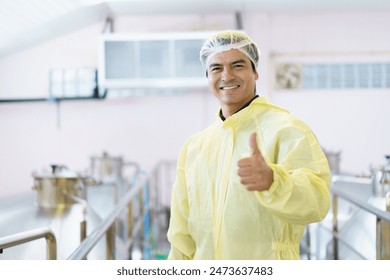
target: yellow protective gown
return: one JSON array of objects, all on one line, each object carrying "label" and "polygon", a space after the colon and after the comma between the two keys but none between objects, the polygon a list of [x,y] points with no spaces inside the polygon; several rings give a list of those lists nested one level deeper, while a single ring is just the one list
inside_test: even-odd
[{"label": "yellow protective gown", "polygon": [[[315,136],[308,126],[285,110],[273,105],[263,96],[253,100],[250,105],[223,121],[219,119],[205,130],[193,136],[184,144],[178,161],[176,182],[173,187],[170,224],[168,232],[168,240],[172,244],[168,259],[289,259],[299,259],[299,245],[306,224],[320,221],[327,215],[330,205],[330,172],[327,160]],[[250,155],[249,139],[252,132],[257,132],[257,143],[262,154],[268,165],[273,171],[274,181],[269,190],[261,192],[250,192],[241,184],[237,171],[237,161]]]}]

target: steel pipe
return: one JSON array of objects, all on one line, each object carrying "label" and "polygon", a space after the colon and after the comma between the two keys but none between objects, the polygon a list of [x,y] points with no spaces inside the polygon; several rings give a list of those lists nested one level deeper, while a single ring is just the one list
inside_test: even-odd
[{"label": "steel pipe", "polygon": [[47,250],[47,259],[52,260],[56,260],[57,256],[57,250],[56,239],[54,234],[50,228],[39,228],[19,233],[4,237],[0,238],[0,245],[1,251],[6,248],[12,247],[18,245],[32,241],[42,238],[46,238]]}]

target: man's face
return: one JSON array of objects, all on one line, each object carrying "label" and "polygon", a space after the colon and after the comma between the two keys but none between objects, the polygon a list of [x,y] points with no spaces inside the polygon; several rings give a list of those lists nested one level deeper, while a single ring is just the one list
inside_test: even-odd
[{"label": "man's face", "polygon": [[254,97],[255,82],[258,78],[258,74],[253,69],[250,61],[248,57],[238,50],[233,49],[225,52],[218,53],[211,57],[207,67],[208,75],[208,80],[209,86],[213,94],[219,101],[224,117],[228,117],[240,109]]}]

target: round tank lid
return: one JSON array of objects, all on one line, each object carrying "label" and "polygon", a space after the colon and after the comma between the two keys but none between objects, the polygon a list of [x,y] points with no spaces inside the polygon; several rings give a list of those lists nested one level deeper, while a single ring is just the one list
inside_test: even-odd
[{"label": "round tank lid", "polygon": [[37,178],[63,178],[76,179],[80,177],[76,172],[70,170],[65,166],[52,164],[51,167],[51,171],[49,171],[45,170],[39,173],[35,172],[33,174],[34,177]]}]

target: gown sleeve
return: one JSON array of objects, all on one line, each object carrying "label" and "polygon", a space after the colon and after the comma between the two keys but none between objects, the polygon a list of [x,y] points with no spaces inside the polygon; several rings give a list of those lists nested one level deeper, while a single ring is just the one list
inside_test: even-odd
[{"label": "gown sleeve", "polygon": [[[313,132],[303,124],[299,124],[299,126],[295,126],[284,128],[277,135],[275,143],[271,148],[274,151],[273,158],[269,158],[267,163],[273,171],[274,177],[274,181],[270,188],[266,191],[256,193],[260,203],[264,206],[274,215],[286,222],[296,224],[307,224],[323,220],[328,213],[330,206],[330,169],[326,158]],[[261,139],[258,141],[267,141],[267,139]]]}]

